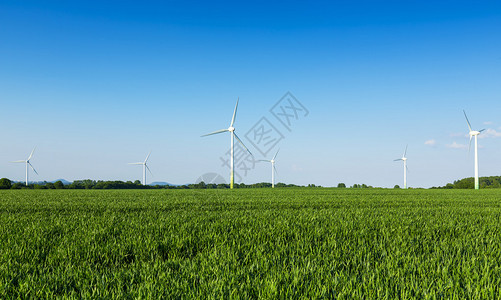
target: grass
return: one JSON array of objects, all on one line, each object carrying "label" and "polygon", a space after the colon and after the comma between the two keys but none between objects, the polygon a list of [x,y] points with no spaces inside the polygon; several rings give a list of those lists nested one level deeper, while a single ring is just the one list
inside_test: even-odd
[{"label": "grass", "polygon": [[499,296],[501,283],[501,190],[413,190],[299,189],[243,189],[239,190],[105,190],[24,190],[0,192],[0,298],[326,298],[349,299],[353,298],[380,299],[408,298],[425,299],[445,298],[460,299],[495,298]]}]

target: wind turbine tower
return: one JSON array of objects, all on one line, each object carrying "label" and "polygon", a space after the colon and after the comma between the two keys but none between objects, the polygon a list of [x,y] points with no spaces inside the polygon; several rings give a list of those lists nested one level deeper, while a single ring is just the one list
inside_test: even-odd
[{"label": "wind turbine tower", "polygon": [[408,145],[407,144],[403,155],[402,158],[396,159],[393,161],[403,161],[403,165],[404,179],[404,189],[407,189],[407,174],[406,176],[407,171],[407,167],[406,160],[407,162],[406,153]]},{"label": "wind turbine tower", "polygon": [[151,153],[151,150],[144,161],[144,162],[129,163],[129,164],[134,165],[142,165],[143,167],[143,179],[142,184],[145,185],[146,185],[146,169],[153,175],[150,170],[147,164],[147,161]]},{"label": "wind turbine tower", "polygon": [[275,159],[279,151],[278,149],[276,153],[274,156],[271,160],[258,160],[261,161],[266,162],[270,162],[271,164],[272,183],[272,188],[274,188],[274,176],[276,171],[275,164]]},{"label": "wind turbine tower", "polygon": [[35,150],[36,146],[32,151],[28,159],[24,160],[12,161],[12,163],[25,163],[26,167],[26,176],[25,174],[26,182],[26,186],[28,186],[28,175],[29,169],[28,171],[28,166],[30,166],[33,171],[38,175],[37,171],[34,168],[30,162],[30,160],[33,156],[33,154]]},{"label": "wind turbine tower", "polygon": [[479,185],[478,164],[478,151],[477,136],[486,129],[483,129],[478,131],[472,130],[471,125],[464,110],[463,111],[468,125],[469,131],[469,135],[470,139],[469,144],[469,152],[471,148],[471,144],[472,138],[473,136],[475,140],[474,159],[475,176],[474,179],[475,189],[479,189]]},{"label": "wind turbine tower", "polygon": [[231,168],[230,177],[230,188],[233,189],[234,187],[234,138],[236,138],[240,144],[244,147],[247,152],[252,155],[252,154],[237,135],[236,136],[234,124],[239,100],[237,99],[232,119],[230,125],[227,129],[223,129],[212,132],[208,134],[202,135],[202,137],[221,133],[226,132],[230,132],[231,137],[230,164],[230,170]]}]

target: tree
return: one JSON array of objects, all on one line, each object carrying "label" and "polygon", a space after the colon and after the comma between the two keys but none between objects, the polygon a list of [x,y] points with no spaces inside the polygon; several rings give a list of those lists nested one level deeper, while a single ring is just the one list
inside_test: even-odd
[{"label": "tree", "polygon": [[463,189],[474,189],[474,178],[472,177],[468,177],[470,178],[465,178],[460,180],[454,181],[454,188]]},{"label": "tree", "polygon": [[10,189],[12,185],[11,181],[9,179],[5,178],[1,178],[0,181],[0,189]]},{"label": "tree", "polygon": [[345,183],[340,183],[336,186],[339,188],[346,188],[346,187]]},{"label": "tree", "polygon": [[204,181],[202,181],[198,183],[193,185],[193,188],[198,189],[205,189],[206,187],[206,185]]},{"label": "tree", "polygon": [[21,189],[25,188],[25,184],[20,182],[17,182],[13,184],[11,188],[12,189]]},{"label": "tree", "polygon": [[54,184],[55,189],[64,189],[64,183],[63,185],[62,181],[56,181]]},{"label": "tree", "polygon": [[395,185],[394,188],[395,189],[400,189],[400,186],[399,185]]}]

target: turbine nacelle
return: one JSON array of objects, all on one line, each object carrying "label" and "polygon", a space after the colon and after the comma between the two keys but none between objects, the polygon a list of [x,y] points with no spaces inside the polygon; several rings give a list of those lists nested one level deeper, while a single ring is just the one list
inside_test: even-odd
[{"label": "turbine nacelle", "polygon": [[227,130],[230,132],[234,132],[235,130],[236,129],[232,126],[230,126]]},{"label": "turbine nacelle", "polygon": [[476,136],[480,134],[482,132],[480,131],[470,131],[469,134],[471,136]]}]

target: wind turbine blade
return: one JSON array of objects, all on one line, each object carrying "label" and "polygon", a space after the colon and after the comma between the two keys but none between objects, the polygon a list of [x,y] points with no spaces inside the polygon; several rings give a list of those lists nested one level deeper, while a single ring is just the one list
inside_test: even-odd
[{"label": "wind turbine blade", "polygon": [[470,123],[464,110],[463,110],[467,123],[470,131],[472,131]]},{"label": "wind turbine blade", "polygon": [[141,165],[145,163],[141,162],[137,162],[135,163],[129,163],[127,164],[134,165]]},{"label": "wind turbine blade", "polygon": [[271,162],[271,160],[259,160],[257,161],[267,162]]},{"label": "wind turbine blade", "polygon": [[482,132],[486,130],[487,129],[481,129],[483,130],[479,130],[479,132]]},{"label": "wind turbine blade", "polygon": [[233,115],[232,120],[231,122],[230,127],[232,127],[235,121],[237,110],[239,99],[238,97],[237,100]]},{"label": "wind turbine blade", "polygon": [[34,172],[38,175],[39,175],[32,165],[30,165],[32,164],[28,162],[29,165]]},{"label": "wind turbine blade", "polygon": [[146,163],[151,153],[151,149],[144,162],[145,163]]},{"label": "wind turbine blade", "polygon": [[28,161],[24,160],[20,160],[16,161],[11,161],[11,163],[25,163]]},{"label": "wind turbine blade", "polygon": [[403,159],[399,158],[401,159],[396,159],[393,161],[401,161]]},{"label": "wind turbine blade", "polygon": [[280,149],[278,149],[272,160],[276,160],[275,159]]},{"label": "wind turbine blade", "polygon": [[236,133],[233,132],[233,133],[235,137],[240,143],[247,151],[248,153],[252,155],[252,154],[248,148],[247,148],[236,134]]},{"label": "wind turbine blade", "polygon": [[229,130],[227,129],[220,129],[222,130],[215,131],[208,134],[203,135],[200,137],[204,137],[207,136],[221,133],[226,132]]},{"label": "wind turbine blade", "polygon": [[405,157],[408,146],[407,144],[406,146],[403,157]]},{"label": "wind turbine blade", "polygon": [[469,146],[469,152],[470,154],[471,147],[472,135],[470,135]]},{"label": "wind turbine blade", "polygon": [[145,164],[145,166],[151,175],[153,176],[153,174],[149,168],[148,165]]},{"label": "wind turbine blade", "polygon": [[29,161],[31,159],[36,148],[35,146],[31,153],[28,159],[26,160]]},{"label": "wind turbine blade", "polygon": [[278,174],[277,170],[274,164],[273,167],[274,171],[277,175]]}]

